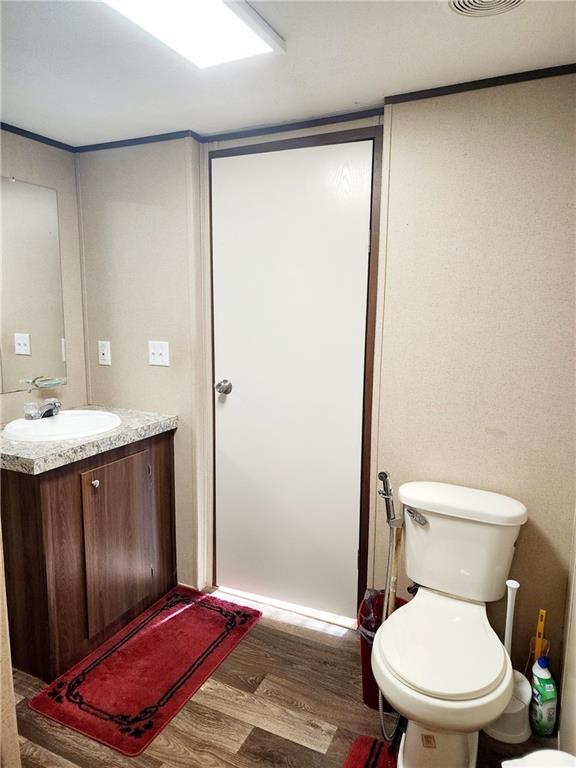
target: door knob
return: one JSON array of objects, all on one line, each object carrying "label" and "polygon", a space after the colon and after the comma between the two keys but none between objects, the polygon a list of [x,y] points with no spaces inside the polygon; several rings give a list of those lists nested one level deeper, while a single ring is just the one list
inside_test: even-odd
[{"label": "door knob", "polygon": [[94,479],[96,480],[91,481],[92,486],[96,488],[98,488],[100,484],[100,482],[98,479]]},{"label": "door knob", "polygon": [[224,379],[219,382],[215,385],[215,391],[219,394],[227,395],[231,393],[232,389],[232,383],[228,380]]}]

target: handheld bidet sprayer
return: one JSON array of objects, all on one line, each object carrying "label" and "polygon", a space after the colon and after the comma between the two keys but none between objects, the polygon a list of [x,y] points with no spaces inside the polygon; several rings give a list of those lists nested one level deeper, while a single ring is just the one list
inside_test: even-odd
[{"label": "handheld bidet sprayer", "polygon": [[387,521],[390,528],[390,534],[388,538],[388,553],[384,591],[384,604],[383,619],[386,619],[390,611],[390,606],[389,606],[391,587],[394,594],[394,602],[395,599],[397,576],[396,568],[393,568],[393,564],[395,543],[397,542],[396,529],[402,528],[403,522],[403,516],[396,514],[391,486],[389,473],[385,471],[378,472],[378,478],[382,483],[382,487],[378,491],[379,496],[384,499],[385,503]]},{"label": "handheld bidet sprayer", "polygon": [[384,499],[385,503],[387,520],[388,524],[391,528],[401,527],[403,523],[402,515],[397,516],[395,510],[393,495],[390,483],[390,478],[389,473],[385,471],[380,471],[377,478],[382,482],[382,488],[378,489],[378,494]]}]

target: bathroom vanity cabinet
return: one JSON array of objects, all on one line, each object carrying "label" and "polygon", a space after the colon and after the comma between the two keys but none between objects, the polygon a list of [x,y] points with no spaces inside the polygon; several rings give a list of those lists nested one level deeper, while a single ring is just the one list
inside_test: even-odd
[{"label": "bathroom vanity cabinet", "polygon": [[2,514],[8,607],[13,666],[49,682],[109,637],[176,584],[174,518],[173,431],[169,431],[35,475],[2,469]]}]

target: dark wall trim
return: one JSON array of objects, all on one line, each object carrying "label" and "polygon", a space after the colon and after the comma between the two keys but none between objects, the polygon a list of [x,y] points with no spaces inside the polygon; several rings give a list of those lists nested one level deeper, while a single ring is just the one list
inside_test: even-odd
[{"label": "dark wall trim", "polygon": [[175,140],[187,137],[191,137],[200,143],[207,143],[211,142],[262,136],[270,134],[317,127],[353,121],[383,115],[383,105],[376,108],[332,116],[275,125],[226,133],[202,135],[190,130],[179,131],[94,144],[74,146],[46,137],[6,123],[1,123],[2,129],[62,149],[75,153],[79,153]]},{"label": "dark wall trim", "polygon": [[576,63],[566,65],[528,71],[467,82],[446,86],[401,94],[385,97],[384,105],[407,102],[463,92],[470,91],[539,79],[572,74],[576,73]]},{"label": "dark wall trim", "polygon": [[0,121],[0,128],[8,132],[58,148],[66,151],[75,152],[76,148],[73,146],[44,136]]},{"label": "dark wall trim", "polygon": [[191,130],[184,130],[173,132],[147,136],[115,141],[79,146],[74,147],[72,151],[79,153],[131,146],[145,144],[169,141],[189,137],[193,138],[201,143],[205,140],[202,136]]},{"label": "dark wall trim", "polygon": [[209,154],[210,161],[216,158],[250,154],[260,154],[269,152],[308,147],[368,140],[375,140],[375,136],[380,136],[382,130],[381,126],[369,126],[369,127],[346,130],[281,140],[212,150]]},{"label": "dark wall trim", "polygon": [[[201,135],[192,130],[186,130],[122,140],[78,146],[73,146],[3,122],[0,125],[3,130],[71,152],[78,153],[167,141],[190,137],[201,143],[206,143],[262,136],[270,134],[330,125],[379,116],[383,114],[383,106],[365,110],[295,122],[274,125],[225,133]],[[576,74],[576,63],[533,70],[418,91],[384,97],[384,105],[399,103],[470,91],[533,80],[572,74]]]},{"label": "dark wall trim", "polygon": [[204,135],[202,138],[204,143],[237,139],[267,135],[273,133],[277,133],[323,126],[368,118],[382,115],[384,107],[380,106],[371,109],[319,118],[280,124],[265,127],[235,131],[225,133]]}]

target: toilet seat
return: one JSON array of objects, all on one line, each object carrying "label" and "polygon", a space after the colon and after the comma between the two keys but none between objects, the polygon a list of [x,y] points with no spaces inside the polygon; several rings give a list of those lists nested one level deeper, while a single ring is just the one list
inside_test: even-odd
[{"label": "toilet seat", "polygon": [[396,611],[387,619],[378,632],[378,654],[380,663],[399,681],[417,693],[446,701],[467,701],[486,696],[499,686],[509,671],[510,662],[500,640],[488,622],[485,605],[455,598],[420,586],[414,599]]},{"label": "toilet seat", "polygon": [[513,688],[512,664],[500,641],[489,625],[484,604],[468,602],[420,587],[415,598],[390,616],[376,632],[371,660],[374,677],[384,696],[394,708],[408,719],[434,731],[456,733],[470,733],[480,730],[500,716],[511,699]]}]

